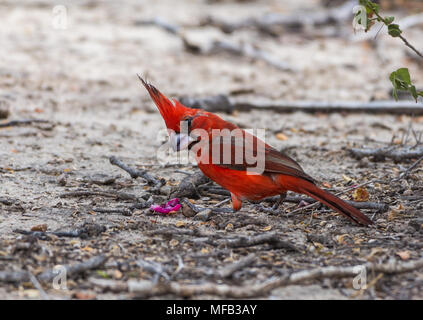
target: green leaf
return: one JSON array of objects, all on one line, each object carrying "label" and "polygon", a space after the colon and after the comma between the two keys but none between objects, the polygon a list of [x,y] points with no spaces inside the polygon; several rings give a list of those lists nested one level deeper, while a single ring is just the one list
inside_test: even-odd
[{"label": "green leaf", "polygon": [[398,95],[397,90],[394,85],[393,92],[394,93],[392,93],[395,100],[398,101]]},{"label": "green leaf", "polygon": [[379,5],[368,0],[360,0],[359,3],[359,4],[364,6],[366,9],[368,15],[372,14],[373,12],[378,13],[379,11]]},{"label": "green leaf", "polygon": [[410,74],[408,68],[401,68],[396,71],[396,77],[400,79],[410,85],[411,85],[411,79]]},{"label": "green leaf", "polygon": [[416,101],[417,103],[418,96],[422,96],[423,98],[423,91],[417,91],[416,87],[412,84],[410,74],[408,69],[406,68],[401,68],[391,73],[389,78],[392,83],[393,87],[393,93],[392,93],[395,100],[398,100],[398,90],[407,91],[411,94]]},{"label": "green leaf", "polygon": [[389,25],[393,22],[395,18],[392,16],[388,16],[390,17],[385,17],[384,22],[385,24]]},{"label": "green leaf", "polygon": [[415,86],[413,85],[411,85],[409,89],[409,90],[413,97],[416,101],[417,103],[418,94]]},{"label": "green leaf", "polygon": [[398,24],[390,24],[388,27],[388,33],[393,37],[399,37],[402,32],[400,29]]}]

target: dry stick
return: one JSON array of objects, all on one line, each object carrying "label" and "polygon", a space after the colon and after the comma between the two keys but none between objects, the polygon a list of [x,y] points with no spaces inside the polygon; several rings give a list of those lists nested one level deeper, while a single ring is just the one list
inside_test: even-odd
[{"label": "dry stick", "polygon": [[2,123],[0,123],[0,128],[10,127],[15,126],[29,125],[35,123],[49,123],[49,121],[48,120],[36,119],[33,119],[29,120],[12,120],[8,122]]},{"label": "dry stick", "polygon": [[169,278],[171,277],[167,274],[166,269],[162,264],[152,261],[146,261],[142,259],[138,259],[136,263],[141,268],[151,273],[153,273],[153,282],[157,282],[158,281],[160,277],[164,277],[167,280],[171,279]]},{"label": "dry stick", "polygon": [[363,270],[367,270],[368,274],[372,271],[376,273],[391,274],[397,274],[409,272],[423,268],[423,259],[413,261],[403,262],[394,261],[383,264],[366,263],[362,265],[341,267],[337,266],[322,267],[306,270],[291,273],[263,283],[249,285],[239,286],[211,283],[211,282],[200,284],[182,284],[175,282],[163,282],[155,283],[151,281],[145,281],[131,280],[126,283],[112,280],[106,281],[92,278],[88,281],[95,285],[116,292],[128,291],[139,297],[145,298],[149,297],[173,294],[179,297],[190,297],[207,294],[221,297],[234,298],[250,298],[268,296],[275,289],[286,286],[308,282],[308,281],[329,278],[337,278],[354,277]]},{"label": "dry stick", "polygon": [[422,160],[423,162],[423,156],[422,156],[417,160],[412,164],[412,165],[399,175],[399,177],[392,180],[392,182],[398,181],[407,177],[411,172],[411,171],[415,169]]},{"label": "dry stick", "polygon": [[287,249],[293,251],[298,251],[300,250],[290,243],[286,241],[281,240],[283,235],[275,233],[266,233],[264,234],[260,234],[256,236],[242,236],[232,239],[220,239],[215,242],[220,245],[225,245],[231,248],[235,248],[248,247],[254,246],[262,244],[269,244],[273,247]]},{"label": "dry stick", "polygon": [[49,235],[54,235],[58,237],[77,237],[86,238],[90,236],[95,236],[100,234],[105,231],[106,231],[106,227],[98,224],[90,224],[86,223],[81,227],[71,231],[48,231],[44,232],[40,231],[30,231],[19,229],[14,229],[13,232],[36,237],[37,238],[48,240],[50,239]]},{"label": "dry stick", "polygon": [[222,205],[223,204],[227,203],[227,202],[231,201],[231,198],[226,198],[228,199],[225,199],[215,204],[214,203],[214,207],[218,207]]},{"label": "dry stick", "polygon": [[[66,275],[68,278],[74,275],[93,269],[100,267],[107,261],[107,257],[103,256],[97,256],[92,258],[91,258],[84,262],[72,265],[65,265],[63,266],[66,271]],[[30,275],[28,271],[0,271],[0,282],[13,283],[27,282],[30,281]],[[48,282],[58,275],[58,270],[49,269],[41,273],[37,277],[40,282]]]},{"label": "dry stick", "polygon": [[257,258],[256,254],[252,253],[247,256],[240,259],[240,260],[228,265],[223,267],[219,270],[218,270],[216,274],[220,277],[224,278],[228,278],[232,276],[235,272],[245,268],[249,266],[255,262]]},{"label": "dry stick", "polygon": [[367,157],[385,158],[389,158],[397,162],[409,159],[418,158],[423,156],[423,146],[417,147],[416,148],[412,147],[403,147],[399,149],[392,147],[394,146],[388,146],[390,147],[385,147],[373,149],[369,148],[353,148],[348,150],[355,158],[360,159]]},{"label": "dry stick", "polygon": [[164,181],[156,179],[156,178],[152,176],[145,170],[141,170],[132,168],[128,166],[114,156],[111,156],[109,159],[110,163],[119,167],[130,174],[130,176],[134,179],[140,177],[144,179],[150,184],[154,185],[155,189],[157,189],[164,185]]},{"label": "dry stick", "polygon": [[[86,261],[76,264],[70,265],[66,265],[62,266],[66,269],[66,276],[71,277],[74,275],[82,273],[89,270],[96,269],[102,266],[106,262],[108,258],[105,256],[101,255],[89,259]],[[43,282],[48,282],[52,280],[58,275],[58,270],[48,270],[41,273],[38,277],[39,280]]]},{"label": "dry stick", "polygon": [[41,296],[43,300],[50,300],[50,298],[47,293],[46,293],[42,287],[42,286],[34,275],[30,272],[28,272],[28,273],[30,280],[35,288],[39,291]]},{"label": "dry stick", "polygon": [[391,101],[353,102],[344,101],[334,102],[304,101],[292,101],[261,99],[250,99],[246,100],[242,98],[229,98],[236,110],[247,111],[258,109],[259,110],[271,110],[277,112],[312,112],[310,113],[323,112],[329,113],[334,112],[346,112],[357,113],[361,112],[366,113],[391,114],[423,115],[423,105],[410,101]]},{"label": "dry stick", "polygon": [[272,35],[278,35],[270,28],[277,26],[281,26],[291,29],[300,29],[305,26],[318,26],[335,23],[343,22],[350,17],[355,1],[348,1],[348,2],[338,7],[323,11],[303,12],[298,12],[290,15],[282,14],[267,14],[261,17],[255,18],[248,18],[238,22],[219,21],[211,17],[210,17],[202,23],[203,26],[210,25],[220,28],[224,33],[231,33],[237,30],[247,28],[255,28],[260,31]]},{"label": "dry stick", "polygon": [[132,214],[131,210],[127,208],[93,208],[92,211],[102,213],[117,213],[121,214],[125,216],[131,216]]},{"label": "dry stick", "polygon": [[60,194],[59,197],[64,198],[69,197],[73,197],[92,196],[94,195],[99,196],[112,197],[123,200],[136,200],[138,199],[135,195],[131,194],[118,192],[114,191],[86,191],[76,190],[78,191],[74,191]]},{"label": "dry stick", "polygon": [[147,20],[139,20],[135,21],[135,25],[137,26],[144,25],[150,25],[157,26],[168,32],[172,34],[177,35],[179,34],[180,28],[177,26],[170,23],[159,17],[154,17],[153,19]]},{"label": "dry stick", "polygon": [[196,173],[192,175],[188,178],[181,181],[176,190],[172,191],[171,196],[172,197],[185,198],[183,197],[190,198],[200,198],[201,196],[198,192],[197,188],[200,184],[201,185],[208,183],[211,180],[207,177],[201,172],[196,172]]}]

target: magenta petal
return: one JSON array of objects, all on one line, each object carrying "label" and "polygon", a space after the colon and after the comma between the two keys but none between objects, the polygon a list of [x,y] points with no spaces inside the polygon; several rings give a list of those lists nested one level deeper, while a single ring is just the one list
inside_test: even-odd
[{"label": "magenta petal", "polygon": [[181,208],[181,204],[177,204],[174,206],[169,208],[172,209],[169,211],[177,211]]},{"label": "magenta petal", "polygon": [[178,198],[173,198],[175,199],[172,199],[168,201],[166,206],[175,206],[180,203]]},{"label": "magenta petal", "polygon": [[172,211],[178,211],[181,207],[181,205],[178,198],[173,198],[175,199],[172,199],[165,204],[161,205],[152,205],[149,210],[153,210],[155,212],[166,214]]}]

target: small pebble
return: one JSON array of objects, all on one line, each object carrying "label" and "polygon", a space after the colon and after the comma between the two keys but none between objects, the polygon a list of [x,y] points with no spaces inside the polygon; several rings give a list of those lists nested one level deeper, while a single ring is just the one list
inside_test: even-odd
[{"label": "small pebble", "polygon": [[205,222],[209,220],[210,220],[212,214],[212,210],[210,209],[206,209],[202,211],[201,211],[196,215],[195,216],[195,220],[199,220]]}]

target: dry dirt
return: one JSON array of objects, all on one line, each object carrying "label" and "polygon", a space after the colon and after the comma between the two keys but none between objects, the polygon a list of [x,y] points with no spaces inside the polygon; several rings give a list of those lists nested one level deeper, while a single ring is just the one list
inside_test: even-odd
[{"label": "dry dirt", "polygon": [[[152,175],[165,179],[170,188],[198,169],[192,166],[157,165],[156,151],[163,142],[164,123],[135,75],[141,73],[169,97],[202,97],[220,94],[246,99],[262,98],[292,101],[362,101],[391,99],[388,73],[402,66],[408,67],[417,86],[423,86],[421,67],[400,42],[385,35],[383,30],[373,43],[356,41],[348,20],[342,27],[342,35],[328,37],[308,35],[308,31],[282,33],[276,38],[248,29],[225,34],[213,27],[198,27],[201,17],[211,16],[236,20],[269,12],[290,13],[319,7],[319,1],[209,1],[62,1],[67,10],[67,29],[52,28],[54,1],[1,1],[0,6],[0,106],[10,109],[9,120],[42,119],[49,122],[0,128],[0,272],[28,270],[37,275],[59,264],[75,264],[101,254],[109,257],[104,265],[67,278],[67,290],[54,290],[51,283],[42,284],[49,298],[131,298],[135,295],[126,291],[115,293],[95,285],[88,279],[101,278],[125,283],[130,279],[167,281],[165,277],[184,284],[209,282],[239,286],[249,286],[289,272],[327,266],[353,266],[369,262],[384,263],[394,260],[405,262],[422,258],[423,172],[419,166],[405,179],[392,181],[417,159],[396,163],[391,160],[353,159],[347,150],[352,147],[382,147],[408,136],[406,144],[416,144],[410,126],[417,134],[423,131],[423,117],[335,113],[330,114],[284,113],[257,110],[219,115],[244,127],[267,128],[267,141],[295,158],[309,174],[335,192],[374,179],[366,188],[370,195],[370,201],[387,203],[391,208],[385,213],[362,210],[376,222],[376,228],[360,227],[323,207],[286,215],[294,208],[292,203],[283,204],[278,215],[257,211],[254,205],[246,203],[240,212],[215,214],[206,222],[183,216],[181,212],[169,215],[152,214],[148,208],[132,210],[131,215],[95,212],[99,208],[129,208],[136,200],[125,200],[99,195],[68,197],[60,196],[76,190],[121,192],[133,195],[142,202],[150,197],[150,188],[142,178],[134,179],[108,161],[114,155],[130,166],[146,169]],[[398,275],[368,274],[369,289],[360,291],[352,288],[352,278],[315,280],[298,285],[279,288],[259,298],[284,299],[423,299],[423,273],[419,270]],[[295,68],[295,72],[282,71],[266,63],[225,53],[198,55],[186,51],[180,38],[158,27],[137,23],[157,16],[181,27],[192,42],[219,39],[251,43]],[[215,246],[199,241],[196,232],[224,239],[275,232],[300,250],[293,251],[264,244],[242,248]],[[28,282],[2,282],[0,286],[0,299],[43,298],[43,294]],[[255,253],[255,261],[227,278],[217,277],[215,271],[250,254]],[[95,230],[76,237],[49,236],[48,231],[72,231],[82,226]],[[226,197],[203,193],[201,199],[192,199],[197,206],[210,207]],[[141,260],[162,264],[166,276],[161,277],[136,263]],[[422,48],[420,28],[410,28],[406,33],[410,41]],[[17,229],[27,231],[45,223],[48,234],[20,234]],[[157,203],[166,202],[169,188],[152,198]],[[151,232],[169,227],[170,235]],[[213,295],[194,295],[194,299],[217,298]],[[341,196],[351,200],[352,191]],[[157,298],[180,298],[173,294]]]}]

